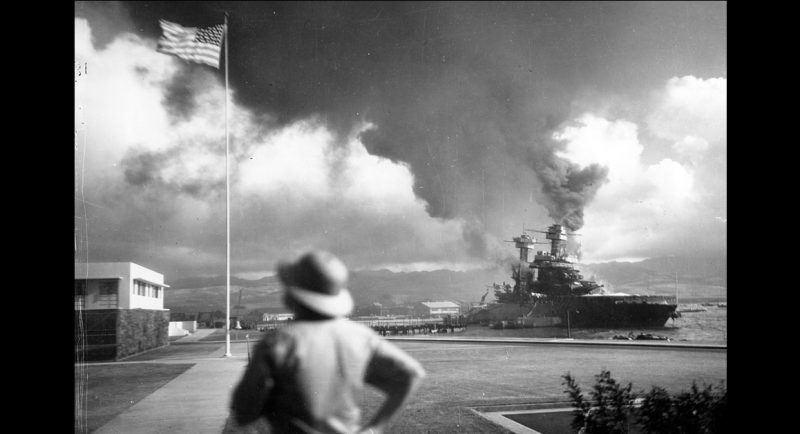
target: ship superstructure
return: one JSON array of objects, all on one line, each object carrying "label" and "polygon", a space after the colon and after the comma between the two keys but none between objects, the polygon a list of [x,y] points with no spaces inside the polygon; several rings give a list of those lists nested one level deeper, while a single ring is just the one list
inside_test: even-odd
[{"label": "ship superstructure", "polygon": [[[585,280],[567,254],[568,234],[562,225],[554,224],[548,227],[546,231],[524,230],[522,235],[512,238],[516,248],[520,251],[518,262],[512,265],[513,288],[508,285],[494,285],[497,304],[472,313],[473,320],[482,321],[481,316],[496,320],[535,323],[538,318],[540,324],[549,325],[570,323],[574,327],[659,327],[664,325],[668,319],[676,316],[677,299],[673,296],[647,295],[605,294],[602,286],[591,280]],[[539,232],[545,235],[546,242],[539,242],[525,232]],[[550,244],[550,251],[540,250],[533,253],[536,244]],[[490,314],[493,309],[497,312],[502,312],[502,320]]]}]

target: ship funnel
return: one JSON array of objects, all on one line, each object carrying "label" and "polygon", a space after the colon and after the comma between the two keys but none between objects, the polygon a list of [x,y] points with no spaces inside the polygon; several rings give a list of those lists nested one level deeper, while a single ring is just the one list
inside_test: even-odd
[{"label": "ship funnel", "polygon": [[555,257],[559,258],[565,255],[567,235],[562,226],[558,224],[549,225],[546,235],[547,239],[551,240],[551,254]]}]

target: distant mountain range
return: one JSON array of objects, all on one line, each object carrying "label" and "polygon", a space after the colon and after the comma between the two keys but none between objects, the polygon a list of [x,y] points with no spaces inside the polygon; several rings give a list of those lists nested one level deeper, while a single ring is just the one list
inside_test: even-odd
[{"label": "distant mountain range", "polygon": [[617,286],[649,281],[672,280],[676,278],[680,281],[712,284],[726,286],[727,265],[725,256],[718,257],[663,257],[647,259],[639,262],[611,262],[581,265],[584,277],[594,277],[599,281],[604,281],[610,285]]},{"label": "distant mountain range", "polygon": [[[585,278],[596,280],[612,292],[621,292],[645,294],[673,294],[677,291],[685,298],[725,297],[727,284],[725,258],[668,258],[651,258],[640,262],[612,262],[578,265]],[[510,271],[496,268],[465,271],[442,270],[414,272],[394,272],[387,270],[371,270],[355,271],[351,273],[349,288],[357,305],[361,305],[378,302],[388,306],[424,300],[451,300],[459,302],[478,302],[493,282],[514,284],[510,276]],[[165,303],[166,307],[176,312],[191,312],[225,310],[225,276],[180,279],[170,282]],[[276,275],[255,280],[231,277],[231,305],[235,315],[235,306],[241,306],[241,312],[264,307],[277,307],[282,305],[281,286]],[[494,293],[490,289],[485,301],[494,301]]]},{"label": "distant mountain range", "polygon": [[[213,277],[192,277],[175,280],[169,283],[172,289],[201,288],[215,286],[226,285],[226,276],[215,276]],[[277,277],[266,277],[255,280],[245,279],[231,276],[231,286],[252,287],[262,286],[274,283],[277,284]]]}]

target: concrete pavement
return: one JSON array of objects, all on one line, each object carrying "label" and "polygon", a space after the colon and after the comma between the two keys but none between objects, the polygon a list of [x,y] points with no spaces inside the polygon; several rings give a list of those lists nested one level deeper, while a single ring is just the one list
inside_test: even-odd
[{"label": "concrete pavement", "polygon": [[195,342],[199,340],[208,336],[216,331],[216,329],[210,328],[203,328],[201,329],[197,329],[195,332],[178,339],[174,342]]},{"label": "concrete pavement", "polygon": [[173,359],[165,363],[180,363],[193,362],[194,366],[172,380],[107,423],[94,432],[99,434],[114,433],[137,434],[154,433],[211,433],[218,434],[222,431],[229,413],[228,408],[230,396],[247,363],[246,345],[238,344],[230,346],[233,357],[223,358],[225,350],[224,345],[206,357],[181,360]]}]

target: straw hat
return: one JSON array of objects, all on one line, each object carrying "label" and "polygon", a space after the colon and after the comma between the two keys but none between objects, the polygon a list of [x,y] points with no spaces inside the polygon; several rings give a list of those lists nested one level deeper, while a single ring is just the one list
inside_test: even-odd
[{"label": "straw hat", "polygon": [[312,251],[300,257],[295,263],[279,263],[278,268],[278,274],[281,281],[287,285],[287,291],[289,296],[306,307],[326,316],[337,317],[344,316],[350,313],[353,307],[353,300],[349,291],[345,288],[348,278],[348,271],[345,265],[333,254],[323,251]]}]

